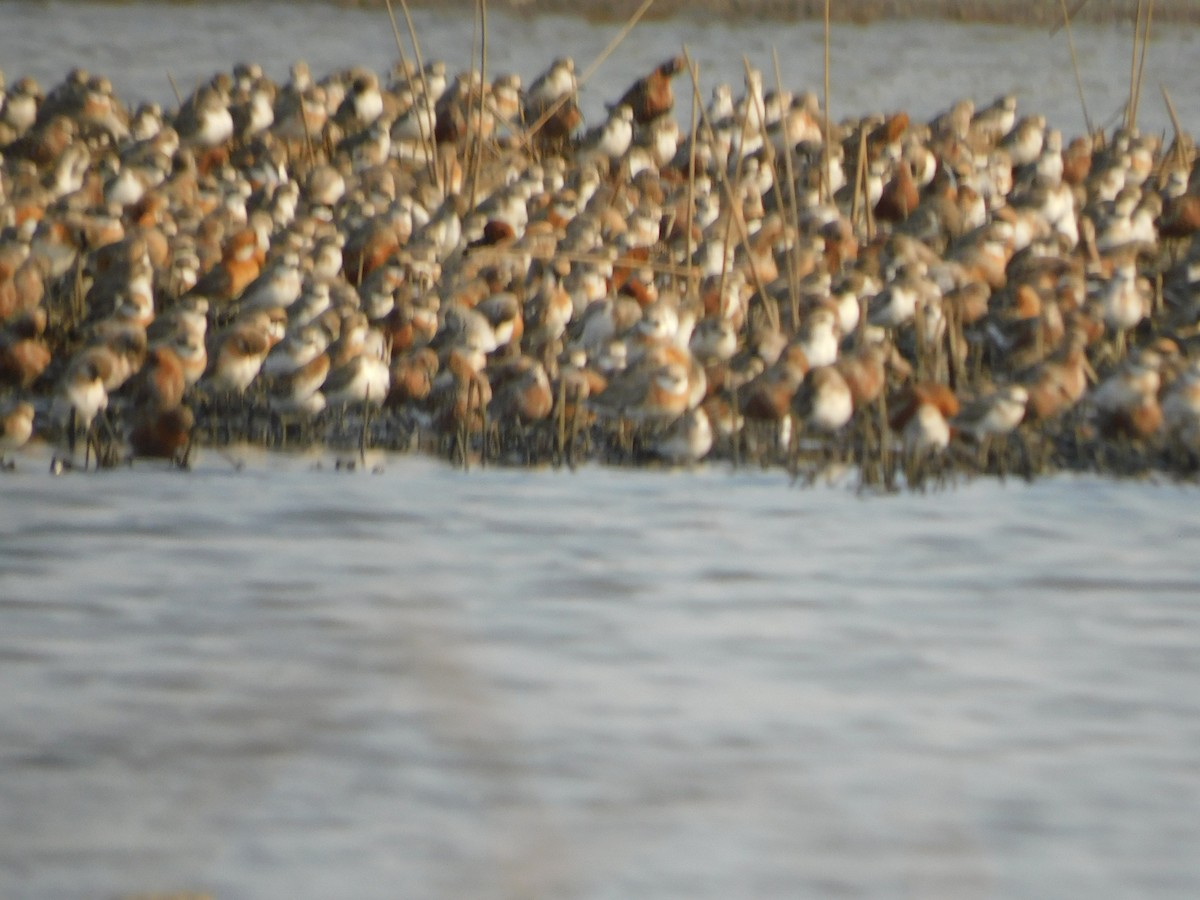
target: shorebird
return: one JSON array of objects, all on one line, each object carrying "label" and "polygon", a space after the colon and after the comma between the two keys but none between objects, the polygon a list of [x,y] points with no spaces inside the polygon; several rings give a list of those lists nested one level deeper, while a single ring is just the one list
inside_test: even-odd
[{"label": "shorebird", "polygon": [[634,114],[632,108],[627,104],[621,103],[613,109],[605,123],[584,136],[579,149],[584,156],[591,155],[602,156],[614,162],[620,159],[629,149],[633,140],[633,130]]},{"label": "shorebird", "polygon": [[806,429],[825,435],[837,433],[850,421],[854,412],[853,395],[843,375],[835,366],[828,364],[811,369],[793,399],[793,408]]},{"label": "shorebird", "polygon": [[99,414],[108,408],[109,396],[105,384],[117,366],[116,354],[106,346],[94,346],[82,350],[73,357],[60,381],[55,402],[57,417],[66,421],[68,445],[69,451],[74,454],[78,430],[82,428],[85,434],[85,447],[88,454],[95,444],[93,424]]},{"label": "shorebird", "polygon": [[52,358],[52,353],[44,336],[48,322],[48,315],[45,307],[37,306],[30,310],[10,317],[5,327],[0,330],[0,384],[7,384],[22,389],[29,389],[48,367]]},{"label": "shorebird", "polygon": [[234,233],[223,247],[220,261],[201,277],[191,292],[205,297],[215,305],[227,304],[238,298],[261,273],[262,253],[258,243],[258,236],[253,229],[245,228]]},{"label": "shorebird", "polygon": [[640,127],[646,125],[670,113],[673,109],[674,103],[671,80],[684,69],[686,62],[682,56],[676,56],[662,63],[647,75],[637,80],[618,101],[617,106],[629,105],[634,119]]},{"label": "shorebird", "polygon": [[165,408],[150,407],[139,414],[130,432],[129,439],[134,457],[167,459],[180,466],[186,466],[196,420],[192,410],[185,406],[172,406]]},{"label": "shorebird", "polygon": [[314,416],[326,407],[327,401],[321,390],[329,375],[330,359],[326,352],[318,352],[306,361],[296,366],[274,372],[268,376],[267,395],[268,406],[275,412],[285,415]]},{"label": "shorebird", "polygon": [[181,108],[173,123],[183,144],[204,149],[216,148],[230,140],[234,132],[234,122],[228,106],[228,98],[217,88],[211,85],[204,85]]},{"label": "shorebird", "polygon": [[[987,464],[992,446],[996,440],[1007,440],[1016,430],[1025,417],[1029,394],[1023,385],[1015,384],[1003,387],[966,405],[958,415],[953,418],[952,425],[957,432],[974,440],[978,446],[978,464],[981,468]],[[1003,454],[1000,459],[1000,466],[1004,465]]]},{"label": "shorebird", "polygon": [[702,406],[685,412],[661,434],[652,438],[649,450],[655,456],[672,465],[690,465],[700,461],[711,451],[714,443],[714,432],[708,412]]},{"label": "shorebird", "polygon": [[950,422],[960,413],[960,405],[957,397],[949,387],[937,382],[922,382],[911,385],[906,397],[890,420],[891,427],[901,432],[906,454],[920,458],[932,453],[942,453],[948,448],[952,434]]},{"label": "shorebird", "polygon": [[1158,394],[1163,379],[1156,365],[1157,360],[1140,358],[1127,361],[1093,390],[1090,400],[1096,415],[1096,423],[1101,435],[1107,438],[1122,437],[1136,440],[1150,438],[1162,425],[1165,416],[1159,404]]},{"label": "shorebird", "polygon": [[282,337],[279,327],[268,312],[256,311],[235,322],[227,329],[214,337],[214,348],[210,355],[210,366],[206,380],[208,385],[217,392],[240,395],[246,391],[258,375],[271,349]]},{"label": "shorebird", "polygon": [[27,401],[6,402],[0,409],[0,469],[11,469],[14,463],[6,459],[6,455],[25,446],[33,435],[34,421],[34,405]]},{"label": "shorebird", "polygon": [[[77,69],[44,96],[32,79],[17,83],[1,99],[0,384],[89,424],[155,424],[208,369],[208,385],[229,393],[251,391],[302,433],[327,402],[387,402],[376,435],[419,423],[472,433],[490,416],[532,426],[548,406],[587,433],[578,446],[609,447],[636,422],[641,449],[683,461],[739,449],[741,418],[783,431],[801,419],[809,435],[845,433],[845,410],[892,411],[893,431],[911,456],[934,458],[956,429],[983,445],[1012,433],[1001,411],[1026,391],[1021,441],[1082,421],[1083,432],[1128,443],[1152,465],[1174,465],[1167,454],[1146,454],[1159,415],[1179,443],[1190,433],[1191,374],[1174,376],[1180,360],[1153,362],[1145,346],[1162,333],[1191,341],[1200,261],[1177,242],[1200,230],[1200,179],[1187,155],[1128,129],[1070,141],[1004,96],[986,110],[964,100],[926,126],[903,112],[844,120],[828,135],[815,94],[765,89],[753,70],[737,103],[728,85],[714,88],[709,120],[683,140],[671,85],[686,63],[677,56],[648,71],[608,108],[608,119],[583,139],[575,63],[560,58],[521,97],[519,77],[450,72],[438,61],[393,76],[386,89],[366,68],[345,69],[316,80],[302,63],[277,87],[252,63],[208,79],[172,115],[147,104],[129,118],[105,78]],[[205,434],[237,409],[210,399],[194,408]],[[991,384],[1010,385],[980,409],[953,410],[957,395],[987,394]],[[1107,378],[1089,397],[1090,356]],[[563,102],[532,139],[525,129]],[[533,440],[529,459],[548,450]]]},{"label": "shorebird", "polygon": [[1150,314],[1151,290],[1148,280],[1139,276],[1133,259],[1118,264],[1111,279],[1101,289],[1100,298],[1105,323],[1113,333],[1113,343],[1117,359],[1122,359],[1125,355],[1129,332]]},{"label": "shorebird", "polygon": [[546,419],[552,411],[554,400],[550,381],[543,365],[536,360],[526,356],[518,356],[515,360],[503,364],[491,377],[493,396],[490,407],[490,415],[499,422],[513,422],[521,427]]},{"label": "shorebird", "polygon": [[575,94],[577,88],[574,60],[570,57],[559,57],[552,62],[551,66],[531,83],[526,95],[527,104],[526,117],[531,121],[551,104],[563,97]]}]

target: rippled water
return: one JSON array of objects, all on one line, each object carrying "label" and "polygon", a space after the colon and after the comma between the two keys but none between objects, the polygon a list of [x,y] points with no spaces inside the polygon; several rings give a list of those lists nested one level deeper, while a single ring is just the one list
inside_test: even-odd
[{"label": "rippled water", "polygon": [[[36,451],[0,482],[0,898],[94,900],[136,891],[198,889],[222,898],[552,897],[556,898],[905,897],[919,898],[1194,897],[1200,894],[1200,553],[1194,488],[1061,477],[1030,485],[977,482],[937,495],[862,499],[842,487],[793,491],[779,472],[457,471],[417,458],[387,460],[382,475],[347,474],[291,457],[252,458],[240,471],[210,451],[189,475],[150,467],[51,479]],[[300,55],[319,72],[359,61],[383,69],[393,50],[382,14],[285,4],[80,6],[57,3],[0,3],[0,66],[53,83],[73,64],[109,74],[125,97],[169,100],[168,68],[184,88],[239,59],[259,59],[277,77]],[[835,31],[834,112],[905,108],[925,117],[959,96],[1011,92],[1070,131],[1082,127],[1063,42],[1033,31],[903,24]],[[639,71],[688,42],[706,80],[740,81],[741,52],[766,69],[777,45],[788,87],[816,87],[822,69],[819,27],[672,23],[639,26],[584,93],[594,113]],[[493,13],[490,68],[533,75],[558,52],[591,60],[615,31],[557,18],[528,21]],[[1077,30],[1093,116],[1106,119],[1124,100],[1129,35],[1113,29]],[[1200,95],[1193,91],[1196,32],[1177,29],[1154,40],[1145,84],[1170,86],[1186,124],[1200,122]],[[465,65],[470,22],[417,12],[425,53]],[[1166,127],[1153,92],[1141,113],[1147,127]]]},{"label": "rippled water", "polygon": [[135,890],[192,888],[223,898],[306,897],[1194,897],[1200,885],[1200,604],[1194,490],[1061,476],[1031,486],[982,481],[936,495],[860,499],[844,488],[792,490],[779,472],[457,471],[413,457],[390,461],[381,475],[341,473],[278,456],[237,471],[210,452],[191,475],[150,468],[53,479],[28,465],[0,481],[0,894],[7,898],[97,898]]}]

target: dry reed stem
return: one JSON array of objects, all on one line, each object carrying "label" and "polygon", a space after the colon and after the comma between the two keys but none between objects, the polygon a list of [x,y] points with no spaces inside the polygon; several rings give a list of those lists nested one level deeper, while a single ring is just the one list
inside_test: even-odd
[{"label": "dry reed stem", "polygon": [[852,227],[857,228],[860,209],[864,188],[865,158],[865,148],[866,130],[864,125],[860,122],[858,129],[858,148],[855,163],[854,185],[850,213],[850,220]]},{"label": "dry reed stem", "polygon": [[1160,83],[1160,91],[1162,95],[1170,117],[1175,133],[1175,140],[1180,141],[1184,134],[1182,127],[1175,108],[1165,85]]},{"label": "dry reed stem", "polygon": [[[773,309],[760,278],[754,261],[745,227],[741,215],[740,205],[735,198],[731,184],[723,167],[718,167],[719,180],[724,190],[730,209],[731,220],[727,222],[727,227],[737,226],[740,241],[747,254],[747,260],[755,286],[766,308],[766,313],[773,326],[778,328],[778,308]],[[742,155],[745,139],[747,121],[743,119],[739,150],[739,158],[735,173],[735,179],[740,179]],[[699,92],[698,78],[691,59],[685,47],[684,57],[693,81],[694,91]],[[700,112],[707,132],[716,134],[702,106]],[[723,294],[725,275],[725,266],[723,262],[721,281],[721,290]],[[726,239],[725,253],[728,254],[728,233]]]},{"label": "dry reed stem", "polygon": [[1145,0],[1138,0],[1135,18],[1135,26],[1133,38],[1129,85],[1129,95],[1126,106],[1125,127],[1130,130],[1135,126],[1135,119],[1136,103],[1135,99],[1136,89],[1138,56],[1144,5]]},{"label": "dry reed stem", "polygon": [[558,405],[556,412],[556,465],[561,466],[565,455],[566,433],[566,380],[560,372],[557,401]]},{"label": "dry reed stem", "polygon": [[478,120],[472,155],[472,170],[468,207],[474,209],[476,200],[479,176],[482,163],[484,141],[483,130],[487,84],[486,76],[487,60],[487,0],[479,0],[479,17],[481,30],[480,92]]},{"label": "dry reed stem", "polygon": [[[416,92],[413,85],[411,68],[406,55],[395,15],[390,0],[385,0],[385,4],[399,56],[401,67],[404,73],[407,88],[412,96],[416,98]],[[423,148],[427,151],[428,147],[424,147],[425,139],[423,128],[424,124],[423,120],[418,119],[418,127],[421,131]]]},{"label": "dry reed stem", "polygon": [[[437,164],[437,153],[436,138],[431,127],[426,134],[426,122],[419,109],[417,109],[418,127],[426,153],[431,175],[439,191],[443,188]],[[421,81],[423,93],[428,104],[432,102],[429,91],[428,80],[424,67],[419,42],[408,5],[406,0],[400,0],[413,48],[419,77]],[[394,36],[401,55],[402,64],[405,70],[408,87],[414,98],[414,108],[416,94],[413,90],[412,76],[403,54],[402,43],[391,0],[384,0],[392,24]],[[434,110],[430,107],[431,115]]]},{"label": "dry reed stem", "polygon": [[[1070,56],[1086,129],[1090,138],[1093,134],[1094,130],[1087,108],[1077,54],[1070,22],[1070,13],[1067,8],[1065,0],[1060,0],[1063,16],[1062,26],[1066,31]],[[1052,36],[1057,31],[1057,27],[1051,32]]]},{"label": "dry reed stem", "polygon": [[1145,24],[1143,30],[1141,48],[1136,81],[1136,87],[1133,98],[1133,111],[1131,117],[1131,128],[1136,127],[1136,121],[1140,103],[1144,70],[1150,36],[1154,5],[1154,0],[1148,0]]},{"label": "dry reed stem", "polygon": [[362,421],[359,442],[359,455],[362,466],[365,468],[366,464],[366,453],[370,415],[370,390],[368,385],[366,397],[364,401],[362,415]]},{"label": "dry reed stem", "polygon": [[[793,330],[797,327],[799,318],[799,296],[795,260],[793,252],[795,241],[791,240],[788,232],[789,220],[785,214],[786,204],[785,196],[780,181],[780,174],[776,159],[774,148],[771,144],[764,125],[763,133],[764,145],[764,156],[772,172],[772,184],[776,199],[776,205],[784,222],[785,262],[788,279],[789,308]],[[795,227],[793,233],[798,241],[799,228]]]},{"label": "dry reed stem", "polygon": [[722,260],[717,293],[718,301],[721,305],[720,313],[724,316],[724,294],[729,264],[731,236],[733,225],[735,203],[732,199],[731,192],[727,196],[727,208],[722,239]]},{"label": "dry reed stem", "polygon": [[829,203],[832,199],[832,184],[830,146],[831,137],[830,98],[830,12],[831,0],[825,0],[824,11],[824,69],[823,76],[824,98],[824,129],[822,182],[823,188],[823,200]]},{"label": "dry reed stem", "polygon": [[316,166],[315,153],[311,136],[309,123],[305,108],[305,100],[302,93],[299,98],[299,110],[301,117],[302,128],[304,136],[310,171]]},{"label": "dry reed stem", "polygon": [[487,468],[490,424],[487,404],[483,402],[483,387],[473,379],[471,383],[475,388],[481,416],[481,451],[480,468]]},{"label": "dry reed stem", "polygon": [[471,38],[468,62],[468,73],[473,73],[475,70],[475,57],[476,43],[479,37],[479,10],[480,0],[476,0],[476,2],[473,6],[472,33]]},{"label": "dry reed stem", "polygon": [[[718,296],[723,298],[727,277],[727,272],[730,261],[730,237],[736,217],[739,228],[739,236],[742,230],[742,209],[740,191],[749,121],[749,115],[744,115],[742,119],[737,148],[737,157],[735,161],[732,182],[728,183],[729,205],[725,231],[723,238],[723,255]],[[747,76],[747,85],[749,85],[749,66],[747,58],[743,55],[743,63]],[[760,118],[763,112],[760,108],[759,112]],[[721,176],[725,177],[727,173],[723,172]],[[739,193],[735,195],[735,187]],[[750,99],[748,90],[747,99]]]},{"label": "dry reed stem", "polygon": [[915,350],[915,377],[918,382],[925,380],[928,376],[928,366],[924,316],[925,300],[918,300],[916,304],[913,319]]},{"label": "dry reed stem", "polygon": [[[776,199],[776,204],[780,211],[781,218],[784,205],[784,201],[779,179],[779,172],[776,163],[774,146],[771,142],[766,120],[765,102],[759,102],[756,97],[758,113],[760,138],[762,142],[762,158],[769,167],[772,175],[772,183]],[[793,285],[794,261],[789,253],[787,257],[789,292],[793,314],[792,322],[793,330],[796,326],[798,303]],[[750,74],[750,66],[747,58],[743,57],[744,68],[748,79]],[[781,121],[785,143],[786,145],[786,121]],[[782,101],[782,91],[780,97]]]},{"label": "dry reed stem", "polygon": [[[689,169],[687,203],[686,242],[686,296],[691,300],[694,291],[698,293],[695,277],[693,257],[695,252],[693,233],[695,218],[696,140],[698,116],[697,111],[700,101],[698,91],[694,88],[691,95],[690,141],[689,146]],[[692,80],[698,84],[698,76]],[[686,55],[686,45],[684,51]]]},{"label": "dry reed stem", "polygon": [[575,445],[579,431],[579,419],[582,403],[581,399],[577,397],[576,403],[572,406],[572,412],[569,437],[567,448],[567,464],[570,469],[574,470],[576,461],[575,458]]},{"label": "dry reed stem", "polygon": [[947,321],[946,335],[950,359],[948,367],[948,380],[953,388],[962,389],[964,378],[962,353],[965,337],[962,332],[961,310],[957,304],[951,304],[944,308]]},{"label": "dry reed stem", "polygon": [[[788,248],[787,259],[789,270],[789,290],[793,327],[795,327],[799,313],[799,287],[795,264],[795,255],[800,233],[798,199],[797,195],[794,166],[792,158],[793,150],[790,140],[786,137],[786,122],[785,125],[785,151],[784,155],[785,169],[788,182],[788,199],[790,203],[791,223],[794,229],[793,245]],[[778,95],[783,96],[783,84],[777,49],[772,46],[772,59]]]},{"label": "dry reed stem", "polygon": [[426,120],[415,110],[417,93],[412,76],[412,70],[403,47],[403,43],[393,9],[390,0],[385,0],[385,2],[407,89],[413,100],[413,111],[417,116],[417,125],[421,140],[422,151],[426,157],[426,163],[433,178],[437,179],[436,165],[425,130]]},{"label": "dry reed stem", "polygon": [[183,100],[181,93],[174,77],[169,68],[166,73],[176,99],[178,107],[182,108]]},{"label": "dry reed stem", "polygon": [[[864,204],[865,211],[867,243],[871,243],[874,239],[876,234],[876,223],[874,217],[874,209],[872,203],[868,202]],[[863,185],[865,190],[867,186],[869,174],[868,169],[864,162],[863,177]],[[865,133],[863,138],[864,154],[865,152]]]},{"label": "dry reed stem", "polygon": [[1181,125],[1177,112],[1165,85],[1160,83],[1160,89],[1165,103],[1175,132],[1174,143],[1178,161],[1190,167],[1192,161],[1186,145],[1189,141],[1185,140],[1187,136]]}]

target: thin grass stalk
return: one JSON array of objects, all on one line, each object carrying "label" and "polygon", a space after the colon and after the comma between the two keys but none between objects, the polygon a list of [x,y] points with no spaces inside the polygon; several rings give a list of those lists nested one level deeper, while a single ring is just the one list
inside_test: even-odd
[{"label": "thin grass stalk", "polygon": [[574,470],[576,462],[575,455],[575,446],[579,430],[579,421],[580,411],[582,404],[582,397],[577,395],[576,400],[572,408],[571,421],[566,453],[566,461],[569,468]]},{"label": "thin grass stalk", "polygon": [[[784,222],[785,262],[787,273],[790,315],[793,329],[797,327],[799,311],[798,279],[796,275],[796,267],[788,230],[788,219],[784,212],[786,208],[785,196],[780,181],[780,172],[776,162],[774,148],[770,146],[765,127],[763,131],[764,141],[770,149],[765,148],[765,158],[772,171],[773,188],[779,213]],[[799,233],[797,227],[795,234]]]},{"label": "thin grass stalk", "polygon": [[486,75],[487,59],[487,7],[486,0],[479,0],[478,8],[481,29],[480,93],[476,134],[473,144],[469,200],[468,208],[474,209],[476,202],[479,178],[482,162],[484,142],[483,129],[487,83]]},{"label": "thin grass stalk", "polygon": [[[794,229],[793,238],[798,241],[800,233],[798,201],[791,143],[787,138],[785,129],[785,149],[784,158],[788,187],[787,198],[790,204],[791,219],[790,223]],[[793,326],[795,328],[799,314],[799,286],[796,271],[796,246],[794,242],[788,249],[787,255],[789,282],[789,295]],[[772,46],[772,58],[777,90],[781,98],[783,95],[783,85],[777,49]]]},{"label": "thin grass stalk", "polygon": [[944,308],[946,319],[946,337],[948,345],[949,360],[948,371],[948,381],[952,388],[961,389],[963,385],[963,367],[960,355],[962,347],[963,336],[961,332],[961,311],[958,303],[950,304]]},{"label": "thin grass stalk", "polygon": [[[427,102],[432,102],[429,91],[428,80],[424,67],[418,38],[408,5],[406,0],[400,0],[413,48],[418,73]],[[426,152],[431,175],[437,187],[441,190],[441,177],[437,165],[437,153],[436,138],[431,127],[426,134],[426,122],[418,110],[418,126]],[[416,95],[412,88],[412,78],[403,56],[402,43],[391,0],[384,0],[392,23],[394,35],[402,59],[410,92]]]},{"label": "thin grass stalk", "polygon": [[299,97],[299,108],[309,165],[310,170],[316,167],[315,152],[310,131],[310,127],[305,107],[305,99],[302,92]]},{"label": "thin grass stalk", "polygon": [[[429,91],[428,80],[423,61],[419,41],[411,15],[407,0],[400,0],[402,10],[404,14],[412,45],[422,87],[428,101],[433,102]],[[434,145],[434,151],[436,156],[436,138],[431,134],[431,140]]]},{"label": "thin grass stalk", "polygon": [[86,292],[84,288],[84,280],[85,248],[81,248],[76,254],[73,266],[72,293],[72,320],[69,326],[73,329],[83,321],[86,309]]},{"label": "thin grass stalk", "polygon": [[477,1],[473,8],[472,31],[467,72],[472,74],[475,70],[475,55],[476,45],[479,38],[479,2]]},{"label": "thin grass stalk", "polygon": [[472,378],[472,384],[476,389],[477,399],[479,406],[482,426],[481,431],[481,453],[480,468],[486,468],[488,460],[488,450],[490,427],[490,419],[487,405],[484,401],[482,386]]},{"label": "thin grass stalk", "polygon": [[[697,110],[701,100],[697,91],[694,87],[691,97],[690,135],[689,152],[689,172],[687,202],[686,241],[686,288],[685,296],[692,298],[694,293],[699,294],[695,279],[695,272],[693,259],[695,251],[693,229],[695,220],[696,142],[698,115]],[[694,84],[699,82],[696,76]]]},{"label": "thin grass stalk", "polygon": [[487,75],[488,55],[488,33],[487,0],[480,0],[481,18],[481,42],[480,87],[478,131],[478,140],[475,157],[471,199],[473,208],[483,155],[484,139],[483,131],[488,85]]},{"label": "thin grass stalk", "polygon": [[[410,95],[414,98],[414,105],[417,94],[412,77],[412,68],[409,63],[403,44],[396,17],[390,0],[385,0],[385,4],[399,56],[401,67],[404,73],[406,85]],[[423,149],[427,156],[427,161],[432,175],[436,178],[435,164],[432,155],[429,151],[428,140],[425,133],[425,119],[418,117],[418,127],[422,142]]]},{"label": "thin grass stalk", "polygon": [[855,165],[854,183],[850,215],[850,220],[852,227],[857,228],[859,215],[864,191],[866,130],[865,125],[860,122],[858,132],[858,148]]},{"label": "thin grass stalk", "polygon": [[1132,129],[1135,124],[1134,116],[1135,110],[1135,99],[1138,58],[1144,6],[1144,0],[1138,0],[1135,18],[1135,26],[1133,38],[1129,85],[1129,95],[1126,107],[1125,125],[1127,129]]},{"label": "thin grass stalk", "polygon": [[1154,5],[1154,0],[1148,0],[1147,4],[1145,24],[1143,30],[1141,48],[1137,74],[1136,87],[1133,99],[1133,110],[1131,118],[1131,129],[1136,127],[1137,115],[1139,111],[1144,71],[1150,36]]},{"label": "thin grass stalk", "polygon": [[362,416],[362,421],[359,439],[359,456],[361,464],[365,470],[366,462],[366,451],[368,439],[368,434],[370,414],[370,392],[369,386],[364,400]]},{"label": "thin grass stalk", "polygon": [[831,31],[830,16],[831,0],[825,0],[824,9],[824,69],[823,76],[824,98],[824,138],[823,146],[822,195],[824,202],[830,202],[832,198],[832,188],[830,146],[831,136],[830,101],[830,35]]},{"label": "thin grass stalk", "polygon": [[1191,162],[1186,144],[1186,135],[1182,127],[1175,107],[1165,85],[1160,83],[1160,91],[1163,97],[1175,134],[1173,143],[1177,162],[1181,164],[1190,166]]},{"label": "thin grass stalk", "polygon": [[[765,101],[758,106],[760,137],[763,143],[762,156],[771,169],[777,204],[782,211],[783,203],[782,191],[779,184],[779,173],[775,161],[774,147],[770,140],[766,122]],[[789,293],[793,294],[791,274],[794,270],[794,262],[789,254],[788,262],[789,276]],[[750,73],[750,66],[747,58],[743,57],[744,68],[748,80]],[[798,305],[798,298],[791,303],[794,310]],[[794,330],[796,326],[796,316],[793,315],[792,324]],[[775,318],[778,324],[778,313]]]},{"label": "thin grass stalk", "polygon": [[729,264],[731,237],[735,212],[733,208],[734,204],[731,198],[728,202],[729,208],[726,215],[725,225],[722,235],[722,261],[717,294],[721,314],[725,315],[724,304],[725,288]]},{"label": "thin grass stalk", "polygon": [[915,307],[913,322],[916,347],[915,360],[915,377],[918,382],[925,380],[928,375],[928,366],[926,342],[924,312],[925,302],[922,300],[918,300]]},{"label": "thin grass stalk", "polygon": [[1060,0],[1063,17],[1062,27],[1065,29],[1068,43],[1068,47],[1086,129],[1090,138],[1095,132],[1087,109],[1082,80],[1070,20],[1070,14],[1066,5],[1066,0]]},{"label": "thin grass stalk", "polygon": [[886,386],[880,393],[878,400],[880,455],[880,463],[884,486],[889,492],[895,489],[895,468],[890,440],[887,392]]},{"label": "thin grass stalk", "polygon": [[[467,153],[462,162],[470,168],[464,173],[464,183],[469,189],[469,208],[474,208],[474,176],[473,172],[474,162],[474,155],[478,144],[473,135],[467,147]],[[467,71],[470,78],[475,71],[475,55],[477,42],[479,38],[479,0],[473,6],[472,31]],[[468,123],[468,135],[470,132],[470,124],[471,96],[468,91],[468,113],[466,118]],[[447,172],[447,180],[449,180],[449,173]]]},{"label": "thin grass stalk", "polygon": [[[732,184],[723,168],[718,170],[730,209],[730,218],[727,222],[727,229],[737,226],[739,240],[747,255],[747,260],[756,289],[763,302],[766,314],[773,327],[779,329],[778,309],[773,309],[765,290],[765,286],[760,279],[750,246],[742,215],[740,200],[734,193],[734,185],[740,185],[744,155],[743,151],[748,127],[748,120],[743,116],[737,159]],[[723,297],[729,243],[727,231],[721,278],[721,294]],[[707,112],[701,110],[707,128],[711,131],[711,124],[707,120]],[[743,62],[748,68],[748,63],[744,57]]]},{"label": "thin grass stalk", "polygon": [[[864,206],[866,225],[866,233],[868,242],[874,241],[875,236],[875,231],[876,227],[875,223],[873,206],[868,195]],[[867,188],[869,175],[866,159],[866,135],[864,131],[862,138],[863,160],[863,186],[865,192]]]},{"label": "thin grass stalk", "polygon": [[390,0],[385,0],[385,4],[402,67],[405,73],[410,93],[412,90],[411,75],[411,71],[403,45],[394,11]]},{"label": "thin grass stalk", "polygon": [[740,467],[740,446],[745,426],[745,420],[740,414],[738,389],[731,379],[729,388],[730,396],[732,423],[731,434],[731,465],[735,471]]},{"label": "thin grass stalk", "polygon": [[183,107],[183,99],[177,83],[169,68],[166,73],[176,99],[178,107]]},{"label": "thin grass stalk", "polygon": [[564,461],[566,449],[566,379],[560,371],[558,390],[556,417],[556,448],[555,465],[561,467]]},{"label": "thin grass stalk", "polygon": [[[746,155],[744,149],[748,131],[748,117],[744,116],[739,141],[738,154],[732,183],[725,179],[730,200],[732,217],[731,224],[736,224],[740,242],[746,253],[746,257],[756,289],[769,322],[776,331],[780,329],[778,308],[767,294],[765,285],[760,278],[750,245],[744,220],[740,194],[743,166]],[[748,76],[750,69],[748,59],[743,55],[744,69]],[[760,120],[765,118],[765,109],[760,107],[758,111]],[[722,289],[723,291],[725,274],[723,269],[722,276]],[[735,186],[739,192],[735,199],[734,192]]]}]

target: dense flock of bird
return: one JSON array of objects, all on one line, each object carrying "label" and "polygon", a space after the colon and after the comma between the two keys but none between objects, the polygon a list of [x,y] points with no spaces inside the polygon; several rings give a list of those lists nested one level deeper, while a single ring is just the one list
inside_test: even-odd
[{"label": "dense flock of bird", "polygon": [[1069,139],[1007,95],[981,109],[966,99],[924,124],[901,112],[828,122],[814,93],[792,94],[748,65],[741,91],[722,83],[702,98],[694,67],[678,56],[639,77],[593,129],[584,128],[574,62],[562,57],[526,87],[517,75],[450,74],[443,63],[400,64],[383,76],[357,67],[315,79],[301,62],[277,85],[252,63],[217,74],[167,112],[150,102],[128,110],[105,77],[76,69],[47,91],[29,76],[0,86],[0,456],[14,462],[33,434],[54,448],[56,459],[106,466],[145,456],[186,463],[192,447],[248,441],[273,447],[323,445],[429,450],[463,463],[694,462],[710,458],[786,466],[801,477],[851,465],[868,481],[917,483],[959,471],[1037,472],[1058,468],[1193,473],[1200,457],[1200,167],[1186,133],[1166,139],[1128,127]]}]

